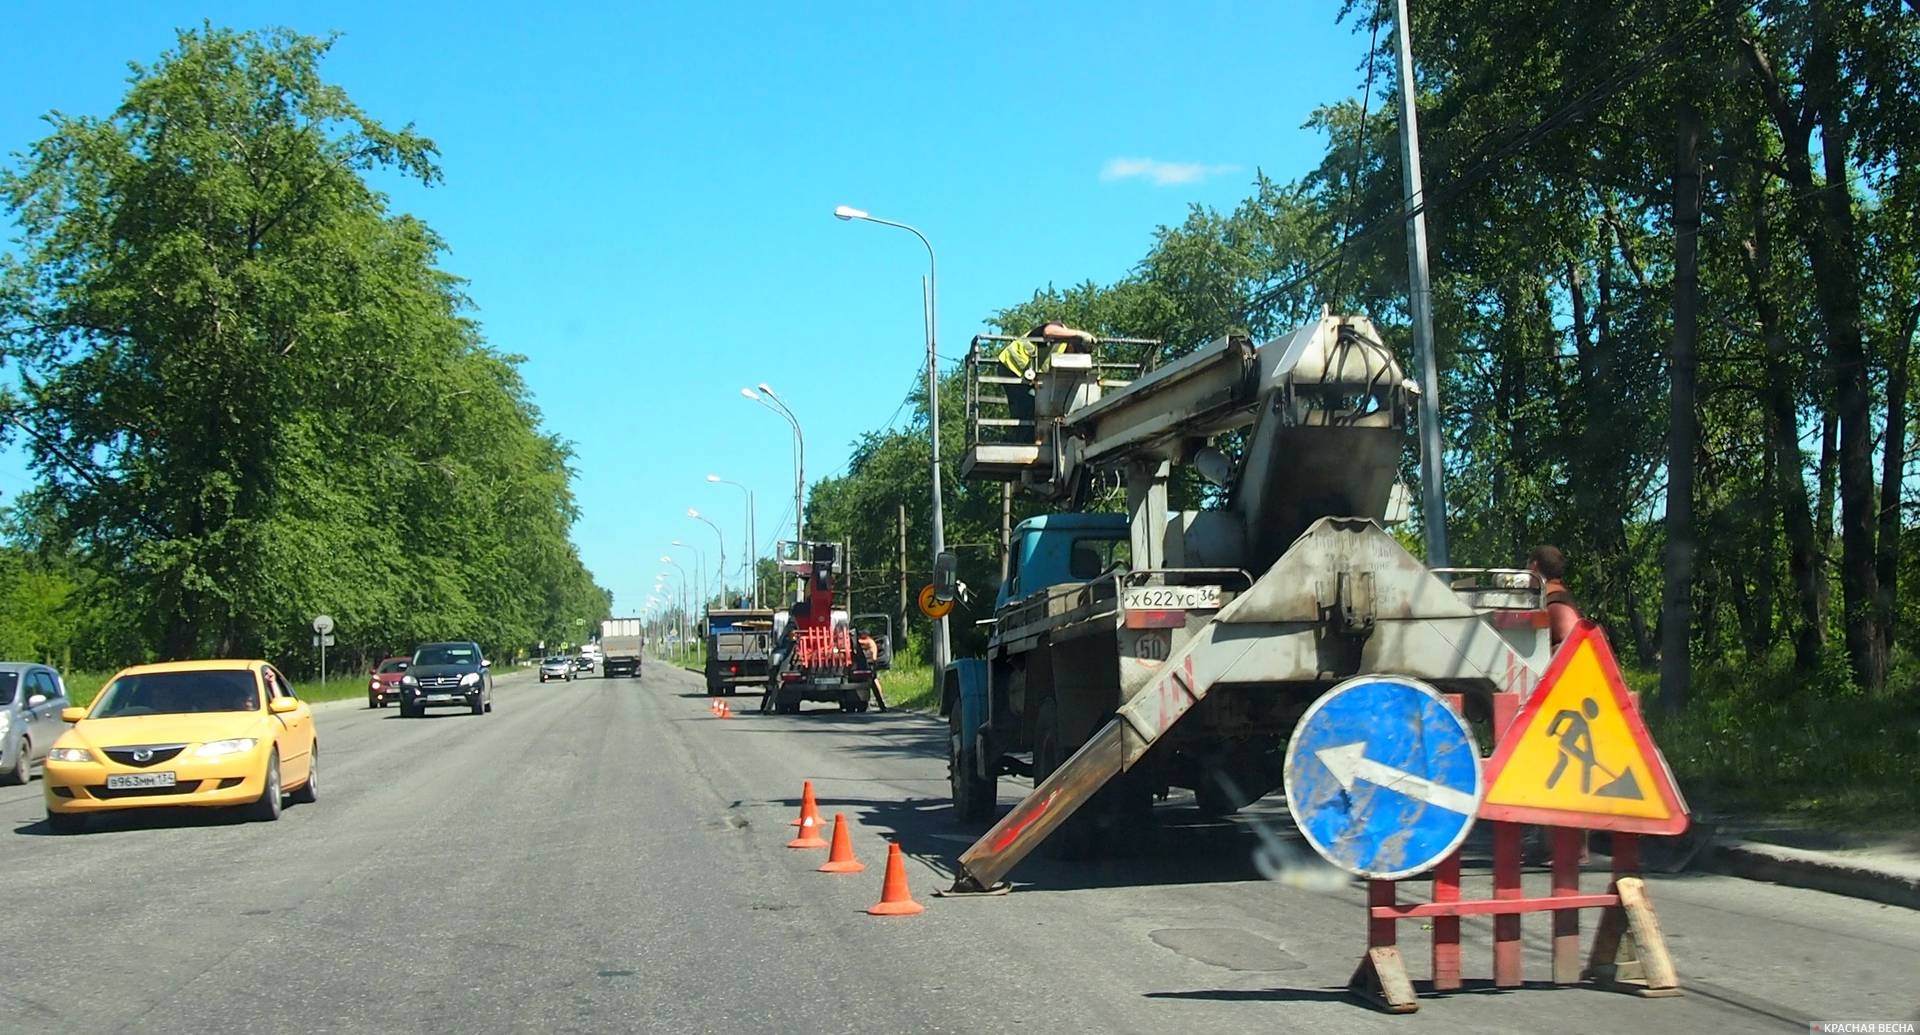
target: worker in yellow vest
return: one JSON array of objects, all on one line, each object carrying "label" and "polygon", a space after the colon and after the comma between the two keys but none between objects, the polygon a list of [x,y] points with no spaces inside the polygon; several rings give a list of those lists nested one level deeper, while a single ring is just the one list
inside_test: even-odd
[{"label": "worker in yellow vest", "polygon": [[[1022,383],[1007,386],[1007,396],[1011,418],[1030,426],[1032,440],[1038,442],[1040,438],[1035,420],[1034,382],[1052,355],[1072,351],[1090,351],[1098,338],[1090,332],[1072,328],[1056,320],[1046,320],[1001,349],[995,358]],[[1043,352],[1042,345],[1052,345]]]}]

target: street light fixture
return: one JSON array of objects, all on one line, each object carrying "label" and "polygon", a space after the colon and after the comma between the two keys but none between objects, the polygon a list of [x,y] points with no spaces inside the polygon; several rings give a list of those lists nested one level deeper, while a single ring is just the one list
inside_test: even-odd
[{"label": "street light fixture", "polygon": [[703,609],[707,606],[707,600],[711,595],[709,591],[710,587],[705,583],[704,553],[698,548],[675,538],[670,544],[674,547],[687,550],[694,555],[695,566],[692,577],[694,581],[696,594],[700,597],[699,603]]},{"label": "street light fixture", "polygon": [[[924,291],[924,307],[926,342],[926,371],[931,452],[931,523],[932,553],[936,558],[944,549],[944,524],[942,498],[937,350],[937,261],[932,244],[922,232],[911,225],[875,217],[865,211],[841,204],[834,211],[835,217],[843,221],[865,221],[906,231],[914,235],[926,248],[929,258],[929,272]],[[935,621],[935,679],[937,686],[948,657],[949,639],[947,619],[943,617]]]},{"label": "street light fixture", "polygon": [[[688,619],[687,601],[688,581],[685,571],[677,561],[668,554],[663,553],[659,559],[662,563],[671,564],[678,573],[681,589],[681,599],[680,638],[682,647],[686,647]],[[668,576],[665,572],[660,576],[663,580]]]},{"label": "street light fixture", "polygon": [[725,576],[725,555],[724,536],[717,524],[704,516],[696,509],[690,507],[687,511],[688,517],[706,524],[715,532],[719,545],[718,560],[716,570],[719,586],[719,597],[723,605],[727,605],[727,586]]},{"label": "street light fixture", "polygon": [[752,490],[744,484],[723,478],[717,474],[708,474],[705,479],[711,483],[732,485],[741,489],[745,495],[746,511],[745,551],[743,555],[747,576],[751,581],[752,606],[757,609],[761,606],[757,561],[757,541],[755,529],[755,510]]},{"label": "street light fixture", "polygon": [[758,385],[759,393],[751,388],[742,388],[741,393],[745,398],[759,403],[779,415],[788,422],[793,432],[795,448],[795,542],[797,551],[803,539],[804,447],[804,438],[798,419],[766,382]]}]

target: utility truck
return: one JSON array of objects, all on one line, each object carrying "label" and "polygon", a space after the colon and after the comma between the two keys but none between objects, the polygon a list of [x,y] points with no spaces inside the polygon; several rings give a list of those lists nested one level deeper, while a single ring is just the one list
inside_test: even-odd
[{"label": "utility truck", "polygon": [[[805,701],[835,703],[846,713],[866,712],[872,704],[876,674],[892,656],[890,643],[873,652],[865,649],[849,610],[834,607],[837,580],[845,575],[845,543],[795,543],[793,557],[780,560],[780,570],[801,580],[795,602],[773,615],[775,645],[761,711],[797,714]],[[864,614],[859,629],[869,628]]]},{"label": "utility truck", "polygon": [[706,689],[709,696],[733,695],[740,686],[756,687],[766,684],[774,636],[774,610],[739,608],[732,609],[708,608],[705,619],[707,646],[705,668]]},{"label": "utility truck", "polygon": [[641,657],[644,644],[644,620],[637,617],[624,618],[610,618],[602,621],[599,645],[601,653],[601,669],[604,677],[611,678],[616,676],[637,677],[641,676]]},{"label": "utility truck", "polygon": [[[1186,787],[1204,812],[1229,814],[1280,786],[1289,732],[1317,697],[1344,679],[1367,672],[1415,676],[1483,711],[1494,691],[1529,689],[1550,660],[1540,582],[1524,570],[1427,568],[1386,530],[1407,516],[1410,497],[1399,475],[1417,391],[1370,320],[1327,314],[1265,345],[1227,336],[1142,374],[1137,362],[1158,343],[1124,339],[1051,355],[1034,378],[1006,376],[993,361],[1010,337],[980,335],[969,350],[965,478],[1008,481],[1059,509],[1017,524],[985,656],[958,660],[941,674],[941,712],[948,722],[951,794],[959,819],[978,823],[994,816],[1000,775],[1032,776],[1035,788],[961,856],[955,892],[989,890],[1042,841],[1068,857],[1096,855],[1123,841],[1115,827],[1149,819],[1153,802]],[[1172,472],[1190,464],[1208,485],[1214,508],[1180,511],[1168,507]],[[936,594],[953,594],[955,560],[947,554],[936,561]],[[1124,490],[1125,512],[1102,512],[1093,504],[1112,489]],[[1028,406],[1008,407],[1007,391],[1030,394]]]}]

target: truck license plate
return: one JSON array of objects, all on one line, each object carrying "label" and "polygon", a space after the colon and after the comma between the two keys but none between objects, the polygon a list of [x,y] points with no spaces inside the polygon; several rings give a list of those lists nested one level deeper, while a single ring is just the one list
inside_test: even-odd
[{"label": "truck license plate", "polygon": [[111,790],[157,788],[172,787],[176,785],[176,773],[169,771],[161,772],[133,774],[114,774],[107,777],[107,788]]},{"label": "truck license plate", "polygon": [[1129,610],[1169,610],[1218,608],[1221,604],[1221,586],[1180,586],[1164,587],[1148,586],[1124,588],[1122,595],[1122,608]]}]

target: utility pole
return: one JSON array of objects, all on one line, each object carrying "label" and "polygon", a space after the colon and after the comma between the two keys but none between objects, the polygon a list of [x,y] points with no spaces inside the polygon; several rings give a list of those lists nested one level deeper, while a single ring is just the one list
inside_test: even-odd
[{"label": "utility pole", "polygon": [[[927,335],[927,373],[932,477],[931,510],[932,556],[936,559],[944,550],[943,490],[941,472],[939,390],[937,356],[937,318],[932,250],[929,243],[930,273],[928,278],[923,278]],[[951,652],[947,619],[943,616],[935,621],[934,652],[934,684],[939,686]]]},{"label": "utility pole", "polygon": [[1411,50],[1407,0],[1396,0],[1396,37],[1401,93],[1401,137],[1409,274],[1409,300],[1414,346],[1421,362],[1421,388],[1418,401],[1423,487],[1423,524],[1430,567],[1446,567],[1449,563],[1443,478],[1444,448],[1439,426],[1438,379],[1431,306],[1424,198],[1418,139],[1415,80]]},{"label": "utility pole", "polygon": [[901,635],[903,636],[909,616],[909,585],[907,565],[907,539],[906,508],[904,503],[897,504],[898,526],[899,613],[901,624]]}]

